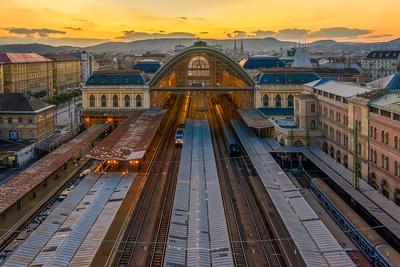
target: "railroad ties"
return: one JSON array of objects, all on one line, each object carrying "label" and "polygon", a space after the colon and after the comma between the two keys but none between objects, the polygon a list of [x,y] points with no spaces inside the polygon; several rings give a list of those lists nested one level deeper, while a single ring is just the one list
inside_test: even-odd
[{"label": "railroad ties", "polygon": [[272,201],[296,246],[299,253],[307,266],[355,266],[353,262],[349,257],[324,224],[303,197],[296,186],[295,186],[276,162],[267,148],[267,143],[259,139],[249,128],[239,121],[231,121],[234,128],[247,154],[255,168],[268,194]]},{"label": "railroad ties", "polygon": [[233,259],[230,244],[229,236],[218,178],[209,125],[207,120],[187,120],[176,189],[168,237],[164,266],[233,266]]},{"label": "railroad ties", "polygon": [[106,234],[119,208],[133,181],[136,174],[132,173],[124,176],[118,173],[107,173],[105,174],[89,173],[77,186],[55,209],[49,216],[22,244],[7,260],[3,266],[89,266]]}]

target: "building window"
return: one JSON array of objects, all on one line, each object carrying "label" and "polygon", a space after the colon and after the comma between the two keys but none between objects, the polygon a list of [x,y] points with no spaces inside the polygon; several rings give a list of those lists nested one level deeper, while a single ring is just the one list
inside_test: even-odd
[{"label": "building window", "polygon": [[0,139],[4,138],[3,137],[3,133],[0,129]]},{"label": "building window", "polygon": [[114,95],[113,98],[113,107],[118,107],[119,105],[119,100],[117,95]]},{"label": "building window", "polygon": [[102,95],[101,98],[101,107],[107,107],[107,97],[104,95]]},{"label": "building window", "polygon": [[95,107],[95,103],[96,105],[95,100],[95,96],[93,95],[91,95],[89,99],[89,103],[90,107]]},{"label": "building window", "polygon": [[313,104],[315,103],[311,104],[311,112],[314,113],[315,113],[315,104]]},{"label": "building window", "polygon": [[275,98],[275,107],[281,107],[281,96],[279,95],[278,94]]},{"label": "building window", "polygon": [[125,95],[124,100],[124,106],[127,108],[131,107],[130,106],[130,96],[129,95]]},{"label": "building window", "polygon": [[390,133],[386,132],[385,137],[385,144],[388,145],[389,143],[389,134]]},{"label": "building window", "polygon": [[22,117],[19,117],[18,120],[19,123],[23,123],[23,121]]},{"label": "building window", "polygon": [[142,107],[142,99],[141,95],[137,95],[136,98],[136,107]]},{"label": "building window", "polygon": [[290,95],[288,97],[288,107],[293,107],[293,97],[294,96]]},{"label": "building window", "polygon": [[1,116],[0,118],[0,124],[4,123],[3,122],[3,120]]},{"label": "building window", "polygon": [[316,125],[314,120],[312,120],[311,123],[311,130],[316,130]]},{"label": "building window", "polygon": [[12,118],[10,116],[8,119],[8,123],[11,124],[12,124]]},{"label": "building window", "polygon": [[263,102],[263,107],[269,107],[269,99],[268,95],[264,95],[262,100]]},{"label": "building window", "polygon": [[29,118],[28,121],[29,124],[33,124],[33,119],[31,118]]},{"label": "building window", "polygon": [[385,133],[382,129],[381,134],[381,142],[384,143],[385,143]]},{"label": "building window", "polygon": [[29,132],[29,139],[33,139],[33,133],[31,129]]}]

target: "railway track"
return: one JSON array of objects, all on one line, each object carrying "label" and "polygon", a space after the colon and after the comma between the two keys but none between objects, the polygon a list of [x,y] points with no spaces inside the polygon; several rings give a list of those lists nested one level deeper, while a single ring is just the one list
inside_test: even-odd
[{"label": "railway track", "polygon": [[38,204],[39,208],[30,214],[25,217],[22,221],[16,223],[17,227],[11,230],[7,237],[1,240],[0,247],[0,252],[4,251],[6,247],[12,243],[18,236],[22,232],[33,223],[36,218],[37,218],[44,212],[53,204],[55,203],[63,191],[70,187],[73,184],[81,177],[80,175],[83,170],[90,168],[94,165],[95,162],[92,158],[83,164],[76,170],[74,175],[51,195],[49,198],[42,203]]},{"label": "railway track", "polygon": [[[147,174],[145,184],[140,196],[136,207],[129,222],[126,233],[113,262],[113,266],[141,266],[154,264],[160,266],[162,265],[166,240],[168,232],[170,215],[173,203],[173,196],[175,189],[177,171],[175,162],[179,161],[180,149],[175,148],[174,137],[177,115],[179,111],[179,105],[180,101],[178,100],[177,104],[170,113],[167,125]],[[141,255],[137,258],[135,254]]]},{"label": "railway track", "polygon": [[212,128],[214,147],[216,158],[223,159],[217,161],[217,166],[221,184],[223,199],[227,217],[231,240],[231,245],[236,266],[287,266],[281,255],[279,248],[274,242],[270,241],[274,239],[272,231],[266,223],[264,217],[249,183],[250,180],[257,177],[256,173],[245,166],[249,163],[243,162],[243,158],[230,158],[222,136],[223,132],[219,124],[216,120],[216,115],[211,113],[210,116]]}]

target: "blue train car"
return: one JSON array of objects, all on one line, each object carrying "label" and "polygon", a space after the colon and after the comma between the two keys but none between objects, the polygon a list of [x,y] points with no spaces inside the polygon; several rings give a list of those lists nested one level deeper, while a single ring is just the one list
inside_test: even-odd
[{"label": "blue train car", "polygon": [[232,130],[225,122],[223,118],[223,112],[221,107],[218,103],[216,106],[215,104],[215,109],[217,116],[218,121],[222,128],[224,136],[224,139],[225,143],[230,155],[231,156],[235,157],[236,156],[240,156],[240,147],[236,140]]},{"label": "blue train car", "polygon": [[387,267],[392,266],[399,266],[400,262],[400,254],[387,243],[382,237],[339,197],[325,182],[317,178],[313,178],[310,183],[310,190],[319,201],[327,210],[340,226],[358,246],[363,253],[374,266],[383,266]]}]

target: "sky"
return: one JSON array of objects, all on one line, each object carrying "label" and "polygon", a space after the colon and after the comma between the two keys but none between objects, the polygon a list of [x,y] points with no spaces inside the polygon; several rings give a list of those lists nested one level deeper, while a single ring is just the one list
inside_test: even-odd
[{"label": "sky", "polygon": [[59,46],[62,45],[87,46],[109,41],[128,41],[168,37],[227,38],[257,38],[274,37],[281,40],[307,42],[324,39],[333,39],[339,41],[360,41],[369,42],[384,41],[400,38],[399,0],[382,0],[377,4],[369,4],[370,0],[146,0],[0,0],[1,11],[0,30],[0,44],[21,43],[30,43],[35,42]]}]

